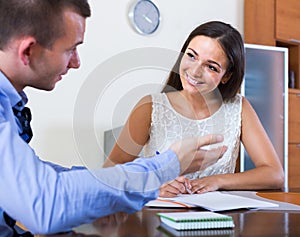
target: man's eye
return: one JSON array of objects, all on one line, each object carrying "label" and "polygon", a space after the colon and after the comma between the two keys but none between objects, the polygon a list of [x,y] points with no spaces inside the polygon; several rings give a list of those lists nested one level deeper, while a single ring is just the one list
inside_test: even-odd
[{"label": "man's eye", "polygon": [[69,49],[69,52],[73,54],[77,49],[78,48],[73,48]]}]

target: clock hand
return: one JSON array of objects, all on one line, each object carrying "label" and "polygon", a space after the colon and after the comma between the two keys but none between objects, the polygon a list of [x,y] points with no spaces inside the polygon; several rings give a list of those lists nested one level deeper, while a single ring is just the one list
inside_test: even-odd
[{"label": "clock hand", "polygon": [[152,24],[153,23],[152,20],[145,15],[143,13],[143,16],[148,22]]}]

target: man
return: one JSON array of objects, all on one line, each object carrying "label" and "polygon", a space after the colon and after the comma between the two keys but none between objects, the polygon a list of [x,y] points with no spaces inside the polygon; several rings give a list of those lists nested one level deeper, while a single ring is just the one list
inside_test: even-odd
[{"label": "man", "polygon": [[197,139],[184,140],[171,146],[170,150],[151,159],[138,159],[134,162],[109,168],[95,170],[91,173],[83,167],[79,169],[68,169],[40,160],[28,143],[32,135],[28,121],[30,117],[28,108],[24,108],[28,98],[22,90],[28,86],[47,91],[54,89],[55,85],[70,68],[78,68],[80,64],[77,48],[83,42],[86,18],[90,16],[90,8],[86,0],[0,0],[0,155],[0,228],[1,236],[20,236],[14,220],[18,220],[23,224],[33,233],[47,234],[70,230],[75,226],[93,221],[97,218],[119,212],[133,212],[141,209],[146,202],[157,197],[159,186],[167,181],[175,178],[179,175],[197,170],[204,161],[204,157],[215,159],[219,158],[224,152],[224,147],[211,151],[199,150],[200,146],[222,141],[222,136],[210,135]]}]

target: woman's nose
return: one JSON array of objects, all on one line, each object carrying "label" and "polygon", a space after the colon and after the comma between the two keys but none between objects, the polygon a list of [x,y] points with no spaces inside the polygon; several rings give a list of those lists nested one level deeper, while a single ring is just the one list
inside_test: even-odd
[{"label": "woman's nose", "polygon": [[193,76],[198,77],[200,77],[202,75],[203,71],[202,65],[198,62],[196,62],[192,65],[191,70],[191,72]]}]

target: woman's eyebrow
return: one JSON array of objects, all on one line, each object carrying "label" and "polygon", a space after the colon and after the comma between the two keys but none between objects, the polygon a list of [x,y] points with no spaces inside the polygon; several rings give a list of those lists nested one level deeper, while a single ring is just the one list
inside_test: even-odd
[{"label": "woman's eyebrow", "polygon": [[208,60],[209,63],[215,64],[222,69],[222,66],[218,63],[217,62],[212,60]]},{"label": "woman's eyebrow", "polygon": [[[209,63],[211,63],[215,64],[222,69],[222,66],[217,62],[212,60],[208,60]],[[187,48],[192,51],[193,51],[193,53],[197,56],[199,56],[197,52],[193,49],[191,48]]]},{"label": "woman's eyebrow", "polygon": [[194,51],[192,52],[198,56],[198,53],[193,49],[191,48],[187,48],[192,51]]}]

